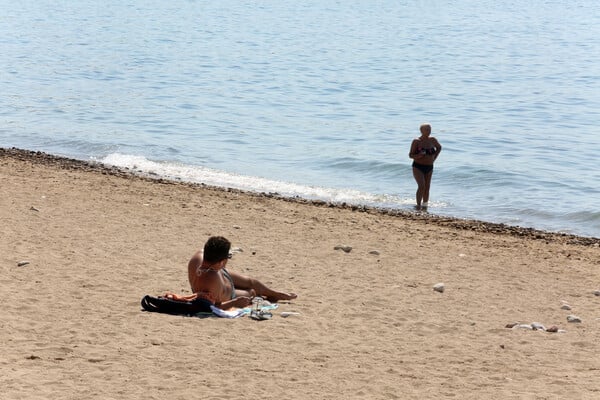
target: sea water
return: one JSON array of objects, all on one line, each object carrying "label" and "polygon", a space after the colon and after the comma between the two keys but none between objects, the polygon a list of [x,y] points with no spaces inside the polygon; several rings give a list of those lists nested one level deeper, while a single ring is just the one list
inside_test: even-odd
[{"label": "sea water", "polygon": [[435,165],[429,209],[430,213],[600,237],[600,5],[595,1],[554,1],[504,2],[463,0],[453,1],[266,1],[35,1],[25,0],[18,2],[0,1],[0,146],[23,148],[126,167],[183,180],[292,196],[410,210],[414,206],[415,186],[408,151],[421,123],[430,122],[443,150]]}]

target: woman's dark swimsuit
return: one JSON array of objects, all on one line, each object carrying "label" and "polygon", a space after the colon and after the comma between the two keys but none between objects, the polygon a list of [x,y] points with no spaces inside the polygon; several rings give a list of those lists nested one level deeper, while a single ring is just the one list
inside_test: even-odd
[{"label": "woman's dark swimsuit", "polygon": [[427,174],[433,171],[433,165],[428,165],[420,164],[415,161],[413,161],[412,167],[417,169],[423,173],[423,174]]},{"label": "woman's dark swimsuit", "polygon": [[[415,161],[413,161],[412,167],[416,168],[424,174],[427,174],[433,171],[433,165],[430,165],[420,164]],[[424,151],[426,155],[434,155],[438,152],[436,147],[429,148],[425,148],[417,147],[417,153],[420,153]]]},{"label": "woman's dark swimsuit", "polygon": [[417,147],[417,153],[420,153],[424,151],[426,155],[434,155],[437,153],[437,149],[436,147],[426,148]]}]

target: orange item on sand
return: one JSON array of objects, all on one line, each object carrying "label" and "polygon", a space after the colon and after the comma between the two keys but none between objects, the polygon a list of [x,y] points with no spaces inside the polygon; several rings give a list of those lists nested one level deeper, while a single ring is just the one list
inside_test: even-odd
[{"label": "orange item on sand", "polygon": [[169,292],[165,293],[164,297],[175,301],[192,301],[198,298],[199,297],[209,301],[213,303],[215,302],[210,293],[205,292],[201,292],[188,295],[181,295]]}]

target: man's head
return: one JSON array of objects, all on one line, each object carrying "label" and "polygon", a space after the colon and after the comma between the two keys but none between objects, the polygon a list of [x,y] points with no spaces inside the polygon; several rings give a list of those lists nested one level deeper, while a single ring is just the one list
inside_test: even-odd
[{"label": "man's head", "polygon": [[229,252],[231,245],[230,241],[224,237],[218,236],[214,236],[209,238],[207,242],[205,243],[203,255],[204,261],[210,264],[213,264],[229,258]]}]

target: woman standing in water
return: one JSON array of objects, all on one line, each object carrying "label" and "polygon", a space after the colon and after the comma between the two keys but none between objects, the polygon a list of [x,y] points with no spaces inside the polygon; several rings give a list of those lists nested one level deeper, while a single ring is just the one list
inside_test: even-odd
[{"label": "woman standing in water", "polygon": [[426,210],[428,206],[430,186],[433,170],[433,165],[442,149],[442,147],[435,137],[431,137],[431,128],[430,124],[423,123],[420,127],[421,136],[413,140],[410,148],[409,157],[413,159],[412,169],[414,178],[418,186],[416,194],[416,210]]}]

